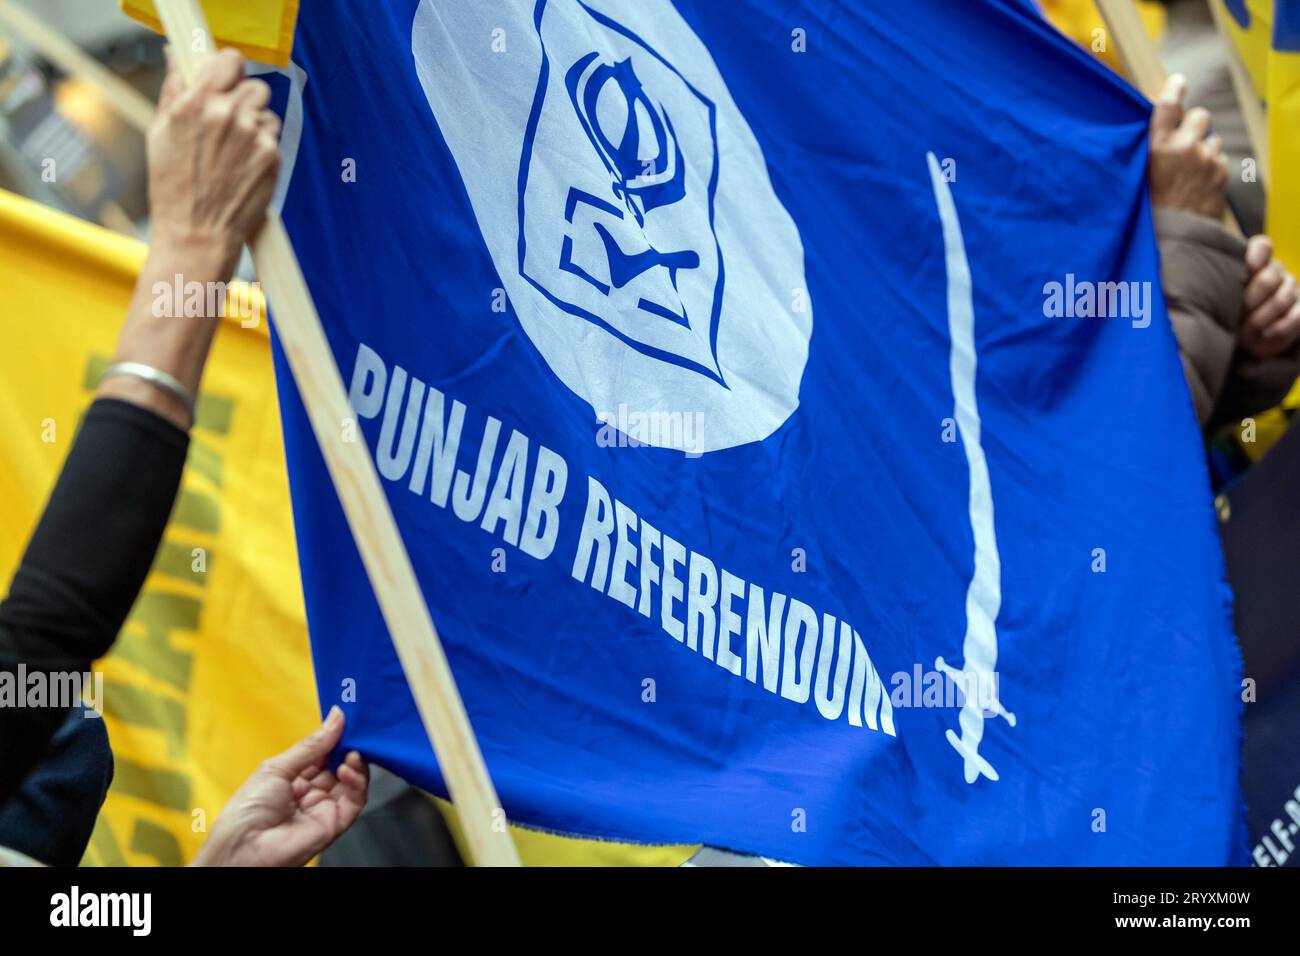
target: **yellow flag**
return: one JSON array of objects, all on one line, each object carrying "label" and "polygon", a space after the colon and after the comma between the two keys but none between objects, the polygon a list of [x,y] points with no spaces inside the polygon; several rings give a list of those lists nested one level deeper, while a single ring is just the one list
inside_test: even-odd
[{"label": "yellow flag", "polygon": [[[1105,25],[1104,21],[1093,0],[1040,0],[1043,11],[1048,20],[1062,33],[1090,52],[1118,72],[1122,72],[1121,65]],[[1162,5],[1151,0],[1139,0],[1138,9],[1148,33],[1154,38],[1164,30],[1165,17]]]},{"label": "yellow flag", "polygon": [[[97,865],[184,864],[192,859],[229,796],[265,758],[284,749],[317,726],[318,716],[266,323],[256,296],[255,320],[229,318],[218,333],[207,370],[180,494],[152,571],[111,656],[99,664],[105,679],[105,716],[115,756],[115,779],[84,862]],[[0,577],[10,580],[113,348],[146,252],[144,245],[0,190],[0,278],[7,318],[0,328]],[[515,828],[522,859],[529,865],[677,865],[693,854],[694,847],[647,847],[570,839]]]},{"label": "yellow flag", "polygon": [[[1229,5],[1233,11],[1224,21],[1250,76],[1257,94],[1266,104],[1268,127],[1270,181],[1266,183],[1268,202],[1266,228],[1274,240],[1278,256],[1294,271],[1300,271],[1300,216],[1295,215],[1300,203],[1300,0],[1245,0]],[[1240,22],[1243,15],[1247,24],[1243,27]]]},{"label": "yellow flag", "polygon": [[[1300,159],[1300,0],[1245,0],[1244,4],[1231,4],[1235,11],[1224,19],[1259,96],[1267,104],[1269,179],[1267,184],[1266,230],[1274,241],[1276,255],[1295,273],[1300,273]],[[1300,408],[1300,386],[1299,382],[1283,404],[1288,409]],[[1278,414],[1275,431],[1285,427],[1285,420]],[[1241,27],[1242,10],[1245,14],[1246,26]],[[1270,445],[1271,440],[1258,443],[1263,447]]]},{"label": "yellow flag", "polygon": [[1261,93],[1267,88],[1268,63],[1271,47],[1272,20],[1274,0],[1244,0],[1237,4],[1230,5],[1221,0],[1209,0],[1209,2],[1226,6],[1235,6],[1238,11],[1245,10],[1250,25],[1245,29],[1239,25],[1236,13],[1222,18],[1239,51],[1242,60],[1250,76],[1256,91]]},{"label": "yellow flag", "polygon": [[[633,845],[609,841],[585,840],[531,829],[511,826],[510,831],[523,865],[531,867],[597,867],[601,866],[624,867],[679,867],[700,849],[700,845]],[[468,847],[453,804],[437,798],[431,798],[445,819],[462,858],[468,858]]]},{"label": "yellow flag", "polygon": [[[1300,0],[1283,0],[1291,5],[1290,20],[1274,29],[1274,44],[1269,60],[1267,90],[1270,159],[1266,227],[1274,241],[1277,256],[1296,274],[1300,274]],[[1286,408],[1300,408],[1300,382],[1286,399]]]},{"label": "yellow flag", "polygon": [[1274,26],[1274,45],[1269,56],[1266,94],[1269,131],[1270,179],[1268,183],[1267,230],[1274,240],[1277,254],[1294,273],[1300,274],[1300,0],[1282,0],[1291,6],[1289,21],[1278,20]]},{"label": "yellow flag", "polygon": [[[299,0],[202,0],[201,5],[206,15],[209,27],[219,46],[234,46],[251,59],[282,66],[287,66],[291,54]],[[153,0],[120,0],[123,12],[160,33],[164,32]]]},{"label": "yellow flag", "polygon": [[[218,334],[205,382],[179,497],[157,559],[113,653],[103,662],[105,717],[115,756],[115,777],[86,860],[108,865],[181,864],[191,860],[227,798],[263,759],[289,746],[318,723],[266,323],[255,313],[256,328],[229,319]],[[0,288],[4,289],[6,320],[0,328],[0,515],[0,578],[9,581],[116,341],[145,251],[143,245],[0,191]]]}]

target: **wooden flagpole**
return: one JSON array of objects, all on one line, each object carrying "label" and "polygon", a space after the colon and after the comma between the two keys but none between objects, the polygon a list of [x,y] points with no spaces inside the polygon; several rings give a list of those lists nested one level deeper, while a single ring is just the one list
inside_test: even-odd
[{"label": "wooden flagpole", "polygon": [[[1130,81],[1150,100],[1157,101],[1168,75],[1162,63],[1156,46],[1147,33],[1134,0],[1096,0],[1096,5],[1104,20],[1118,56]],[[1242,230],[1230,206],[1223,217],[1223,226],[1238,235],[1242,235]]]},{"label": "wooden flagpole", "polygon": [[[498,866],[519,865],[519,859],[448,663],[365,442],[343,440],[344,424],[355,419],[341,378],[281,217],[272,209],[263,228],[251,243],[252,255],[274,314],[276,329],[419,712],[457,810],[474,864]],[[192,79],[199,65],[215,51],[215,43],[197,0],[154,0],[177,61],[187,79]]]},{"label": "wooden flagpole", "polygon": [[1103,18],[1120,61],[1130,81],[1153,103],[1159,97],[1167,76],[1156,47],[1147,34],[1134,0],[1096,0],[1096,5]]}]

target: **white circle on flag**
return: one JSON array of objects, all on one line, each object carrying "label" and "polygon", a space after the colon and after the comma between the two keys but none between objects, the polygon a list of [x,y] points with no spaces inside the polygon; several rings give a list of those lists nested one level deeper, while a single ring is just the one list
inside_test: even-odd
[{"label": "white circle on flag", "polygon": [[795,411],[812,329],[812,304],[806,288],[803,246],[796,226],[774,191],[761,150],[704,44],[667,0],[540,0],[535,3],[422,0],[413,21],[412,50],[419,78],[437,124],[458,167],[486,245],[525,333],[556,376],[608,423],[651,422],[635,438],[660,447],[679,447],[683,417],[699,423],[685,451],[702,453],[764,440]]}]

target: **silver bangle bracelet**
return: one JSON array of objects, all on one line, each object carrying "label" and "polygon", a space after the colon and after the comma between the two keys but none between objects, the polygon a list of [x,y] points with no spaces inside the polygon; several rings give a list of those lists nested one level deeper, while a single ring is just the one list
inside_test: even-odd
[{"label": "silver bangle bracelet", "polygon": [[100,381],[116,376],[131,376],[142,380],[173,395],[183,404],[193,422],[196,417],[195,399],[175,377],[164,371],[143,363],[127,361],[110,365],[104,372]]}]

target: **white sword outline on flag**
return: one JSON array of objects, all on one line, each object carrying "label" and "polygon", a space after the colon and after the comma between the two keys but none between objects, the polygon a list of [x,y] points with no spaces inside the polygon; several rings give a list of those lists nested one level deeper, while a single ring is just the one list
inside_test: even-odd
[{"label": "white sword outline on flag", "polygon": [[[996,621],[1001,605],[1000,559],[997,546],[990,478],[981,440],[981,426],[975,388],[977,358],[974,341],[974,316],[971,275],[955,203],[937,158],[931,151],[927,159],[943,231],[947,280],[947,298],[950,341],[950,371],[954,401],[954,412],[969,469],[969,514],[974,543],[974,566],[966,597],[967,626],[962,649],[964,662],[960,671],[945,662],[942,656],[936,658],[935,666],[966,691],[959,717],[960,737],[949,728],[945,738],[963,758],[965,782],[974,783],[981,774],[996,782],[1000,776],[978,750],[984,731],[985,709],[1016,726],[1015,715],[1005,710],[998,698]],[[971,692],[972,687],[985,687],[980,678],[992,677],[992,697]]]}]

